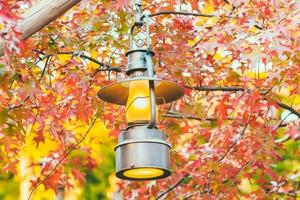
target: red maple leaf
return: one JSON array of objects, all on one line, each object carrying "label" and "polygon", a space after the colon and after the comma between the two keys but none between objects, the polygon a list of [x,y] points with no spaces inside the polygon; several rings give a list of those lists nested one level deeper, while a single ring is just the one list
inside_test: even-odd
[{"label": "red maple leaf", "polygon": [[117,10],[120,10],[124,7],[122,6],[127,6],[129,2],[127,1],[129,0],[117,0],[116,5],[117,6],[115,6]]},{"label": "red maple leaf", "polygon": [[37,132],[36,136],[32,139],[36,142],[36,148],[38,148],[40,142],[45,143],[45,138],[42,132]]},{"label": "red maple leaf", "polygon": [[111,136],[117,138],[119,134],[120,131],[117,129],[112,130],[109,134],[109,136]]},{"label": "red maple leaf", "polygon": [[56,189],[60,182],[60,178],[61,174],[58,172],[56,172],[54,173],[44,180],[43,184],[45,185],[45,189],[47,190],[48,189],[54,189],[52,190],[56,191]]},{"label": "red maple leaf", "polygon": [[36,148],[38,148],[40,142],[44,143],[45,142],[45,138],[43,132],[45,125],[42,121],[39,125],[39,127],[35,137],[33,139],[36,143]]},{"label": "red maple leaf", "polygon": [[85,174],[79,170],[76,169],[72,169],[72,173],[75,179],[76,179],[81,183],[79,184],[83,184],[85,180]]}]

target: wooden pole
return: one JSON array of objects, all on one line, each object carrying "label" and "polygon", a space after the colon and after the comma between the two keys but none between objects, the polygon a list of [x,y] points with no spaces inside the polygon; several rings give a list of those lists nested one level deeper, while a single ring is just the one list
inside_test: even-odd
[{"label": "wooden pole", "polygon": [[[43,0],[42,1],[38,3],[31,8],[22,16],[23,20],[18,24],[18,28],[22,34],[21,38],[23,41],[56,19],[74,6],[82,0]],[[0,41],[0,56],[4,56],[4,48],[5,44],[4,41]]]},{"label": "wooden pole", "polygon": [[56,192],[56,198],[54,199],[59,200],[64,200],[65,198],[65,193],[64,186],[59,186],[61,187],[57,187]]}]

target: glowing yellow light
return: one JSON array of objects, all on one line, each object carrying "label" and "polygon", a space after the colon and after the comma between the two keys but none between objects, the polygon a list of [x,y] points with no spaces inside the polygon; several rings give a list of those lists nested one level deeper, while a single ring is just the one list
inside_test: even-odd
[{"label": "glowing yellow light", "polygon": [[158,177],[164,174],[163,170],[154,168],[138,168],[136,169],[131,169],[124,172],[124,176],[131,178],[141,179],[145,179]]},{"label": "glowing yellow light", "polygon": [[149,81],[145,80],[138,80],[136,81],[131,81],[129,87],[129,94],[126,106],[126,118],[128,123],[148,122],[151,118],[151,107],[150,96]]}]

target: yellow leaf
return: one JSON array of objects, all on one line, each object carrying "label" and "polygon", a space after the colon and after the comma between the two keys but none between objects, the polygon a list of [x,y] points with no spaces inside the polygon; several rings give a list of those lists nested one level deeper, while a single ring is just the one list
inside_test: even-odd
[{"label": "yellow leaf", "polygon": [[208,19],[203,17],[200,17],[196,19],[194,23],[194,26],[198,27],[196,26],[200,27],[205,24]]},{"label": "yellow leaf", "polygon": [[258,33],[260,30],[254,26],[250,28],[249,31],[253,33]]},{"label": "yellow leaf", "polygon": [[[88,61],[88,66],[90,70],[95,69],[96,69],[100,66],[94,62],[90,61]],[[98,51],[94,50],[93,49],[90,53],[90,55],[91,57],[96,59],[98,56]]]},{"label": "yellow leaf", "polygon": [[293,105],[293,108],[297,108],[296,109],[300,107],[299,104],[300,106],[300,95],[296,94],[289,96],[283,96],[281,99],[283,104],[284,103],[288,105]]},{"label": "yellow leaf", "polygon": [[256,189],[257,188],[253,185],[255,184],[250,183],[253,181],[250,182],[250,180],[245,178],[244,180],[243,178],[241,182],[238,186],[238,187],[242,192],[246,193],[250,193]]},{"label": "yellow leaf", "polygon": [[[194,25],[194,26],[199,27],[203,26],[205,24],[207,26],[212,26],[219,20],[215,17],[208,18],[204,17],[199,17],[199,18],[195,20]],[[205,14],[212,14],[214,12],[214,8],[211,4],[207,3],[205,3],[205,4],[201,10],[202,13]]]},{"label": "yellow leaf", "polygon": [[[226,62],[231,61],[231,57],[228,55],[231,54],[227,51],[225,51],[221,48],[218,48],[218,49],[213,58],[215,59],[213,60],[220,61],[221,61],[225,63]],[[223,59],[228,58],[225,60]]]},{"label": "yellow leaf", "polygon": [[65,64],[69,62],[71,60],[72,56],[73,55],[67,54],[60,54],[59,56],[58,54],[58,59],[60,63],[64,65]]},{"label": "yellow leaf", "polygon": [[204,14],[212,14],[214,11],[214,7],[211,5],[213,4],[207,3],[206,2],[202,10],[203,15]]},{"label": "yellow leaf", "polygon": [[[103,142],[107,142],[111,139],[108,134],[109,134],[109,130],[105,128],[104,124],[101,122],[96,122],[92,128],[91,129],[83,143],[89,144],[92,140],[94,144],[98,145],[98,144]],[[80,126],[73,131],[75,131],[79,134],[77,135],[82,135],[86,133],[86,132],[89,127],[90,126],[85,125],[84,126]]]},{"label": "yellow leaf", "polygon": [[259,73],[251,71],[247,71],[246,74],[247,77],[255,79],[262,79],[267,78],[268,74],[269,73],[263,72],[259,72]]},{"label": "yellow leaf", "polygon": [[223,58],[220,52],[218,52],[214,55],[213,59],[214,57],[214,60],[219,61]]}]

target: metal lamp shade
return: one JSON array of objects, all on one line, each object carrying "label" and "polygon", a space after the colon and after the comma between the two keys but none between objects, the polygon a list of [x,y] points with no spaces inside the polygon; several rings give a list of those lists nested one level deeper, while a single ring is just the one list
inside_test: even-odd
[{"label": "metal lamp shade", "polygon": [[154,88],[156,100],[156,104],[162,104],[171,102],[176,100],[180,98],[184,95],[184,91],[183,87],[176,83],[171,81],[156,79],[151,79],[147,77],[138,77],[136,78],[130,78],[124,81],[119,82],[108,85],[102,88],[98,93],[98,97],[104,101],[106,101],[115,104],[121,105],[125,105],[127,101],[128,98],[130,81],[147,80],[154,80]]},{"label": "metal lamp shade", "polygon": [[121,132],[118,138],[119,142],[115,149],[116,155],[116,176],[122,179],[129,180],[154,180],[164,178],[171,174],[169,167],[169,152],[171,145],[166,142],[166,138],[164,133],[157,129],[150,129],[145,126],[133,126]]}]

